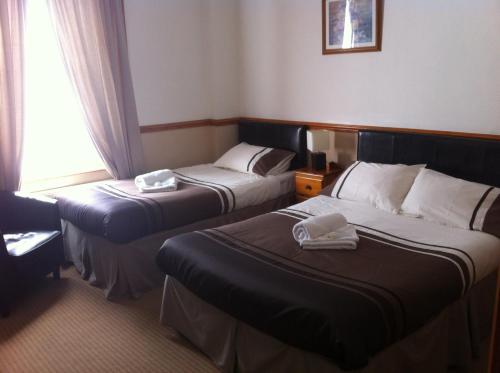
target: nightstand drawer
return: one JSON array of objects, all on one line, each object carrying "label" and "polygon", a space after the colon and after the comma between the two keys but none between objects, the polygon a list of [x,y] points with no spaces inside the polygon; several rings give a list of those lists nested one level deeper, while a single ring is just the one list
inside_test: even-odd
[{"label": "nightstand drawer", "polygon": [[307,168],[296,170],[295,176],[296,192],[296,198],[297,202],[301,202],[309,198],[317,196],[321,191],[321,190],[334,181],[336,177],[342,173],[342,169],[339,167],[331,167],[326,170],[314,170]]},{"label": "nightstand drawer", "polygon": [[317,180],[302,178],[296,178],[296,193],[301,195],[308,196],[315,196],[319,194],[322,189],[322,182],[321,180]]}]

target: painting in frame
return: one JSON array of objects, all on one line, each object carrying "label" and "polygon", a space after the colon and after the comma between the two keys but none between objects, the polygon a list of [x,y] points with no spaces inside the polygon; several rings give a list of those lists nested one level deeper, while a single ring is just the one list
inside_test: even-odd
[{"label": "painting in frame", "polygon": [[323,39],[323,54],[329,54],[360,52],[381,51],[383,0],[322,0],[322,13],[323,19],[322,23]]}]

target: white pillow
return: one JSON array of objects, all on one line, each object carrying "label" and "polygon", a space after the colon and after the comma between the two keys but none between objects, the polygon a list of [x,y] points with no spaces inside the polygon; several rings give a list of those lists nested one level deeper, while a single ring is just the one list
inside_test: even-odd
[{"label": "white pillow", "polygon": [[399,164],[395,165],[389,164],[369,163],[357,161],[353,164],[341,175],[332,191],[332,197],[349,200],[364,202],[383,210],[397,214],[406,195],[410,189],[417,174],[426,165],[415,165],[411,166]]},{"label": "white pillow", "polygon": [[414,183],[403,203],[401,209],[403,214],[410,215],[454,227],[484,231],[494,234],[487,229],[495,224],[486,224],[494,218],[495,209],[491,209],[500,194],[500,189],[477,183],[456,178],[428,169],[422,169],[416,178]]},{"label": "white pillow", "polygon": [[229,150],[214,163],[215,167],[225,168],[241,172],[262,175],[260,176],[272,175],[276,175],[287,171],[293,158],[296,153],[285,150],[269,148],[258,146],[250,145],[246,143],[242,142]]}]

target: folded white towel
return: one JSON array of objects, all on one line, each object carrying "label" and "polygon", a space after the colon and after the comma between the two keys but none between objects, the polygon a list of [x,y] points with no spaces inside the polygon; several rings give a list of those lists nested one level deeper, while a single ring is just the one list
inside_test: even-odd
[{"label": "folded white towel", "polygon": [[135,179],[135,184],[140,191],[145,193],[150,192],[160,192],[173,191],[177,189],[177,180],[174,173],[171,170],[165,169],[137,176]]},{"label": "folded white towel", "polygon": [[298,223],[293,227],[292,232],[295,240],[301,244],[305,240],[313,240],[322,236],[328,233],[334,232],[349,225],[345,217],[341,214],[335,213],[330,214],[320,215],[311,217]]},{"label": "folded white towel", "polygon": [[176,175],[172,171],[168,169],[161,170],[155,171],[141,175],[138,175],[135,179],[135,183],[138,187],[145,186],[153,186],[157,182],[163,182]]},{"label": "folded white towel", "polygon": [[301,245],[303,249],[309,250],[326,249],[348,250],[352,250],[356,249],[359,239],[354,226],[348,225],[333,232],[330,232],[315,239],[307,240],[302,241]]}]

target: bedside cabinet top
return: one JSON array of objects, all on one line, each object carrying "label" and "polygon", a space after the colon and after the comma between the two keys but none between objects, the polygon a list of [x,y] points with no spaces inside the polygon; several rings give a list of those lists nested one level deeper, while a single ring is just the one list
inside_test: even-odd
[{"label": "bedside cabinet top", "polygon": [[339,166],[335,166],[337,167],[330,168],[323,170],[315,170],[311,168],[303,168],[295,170],[297,176],[302,176],[312,178],[316,178],[321,179],[328,176],[335,175],[339,174],[345,170]]}]

